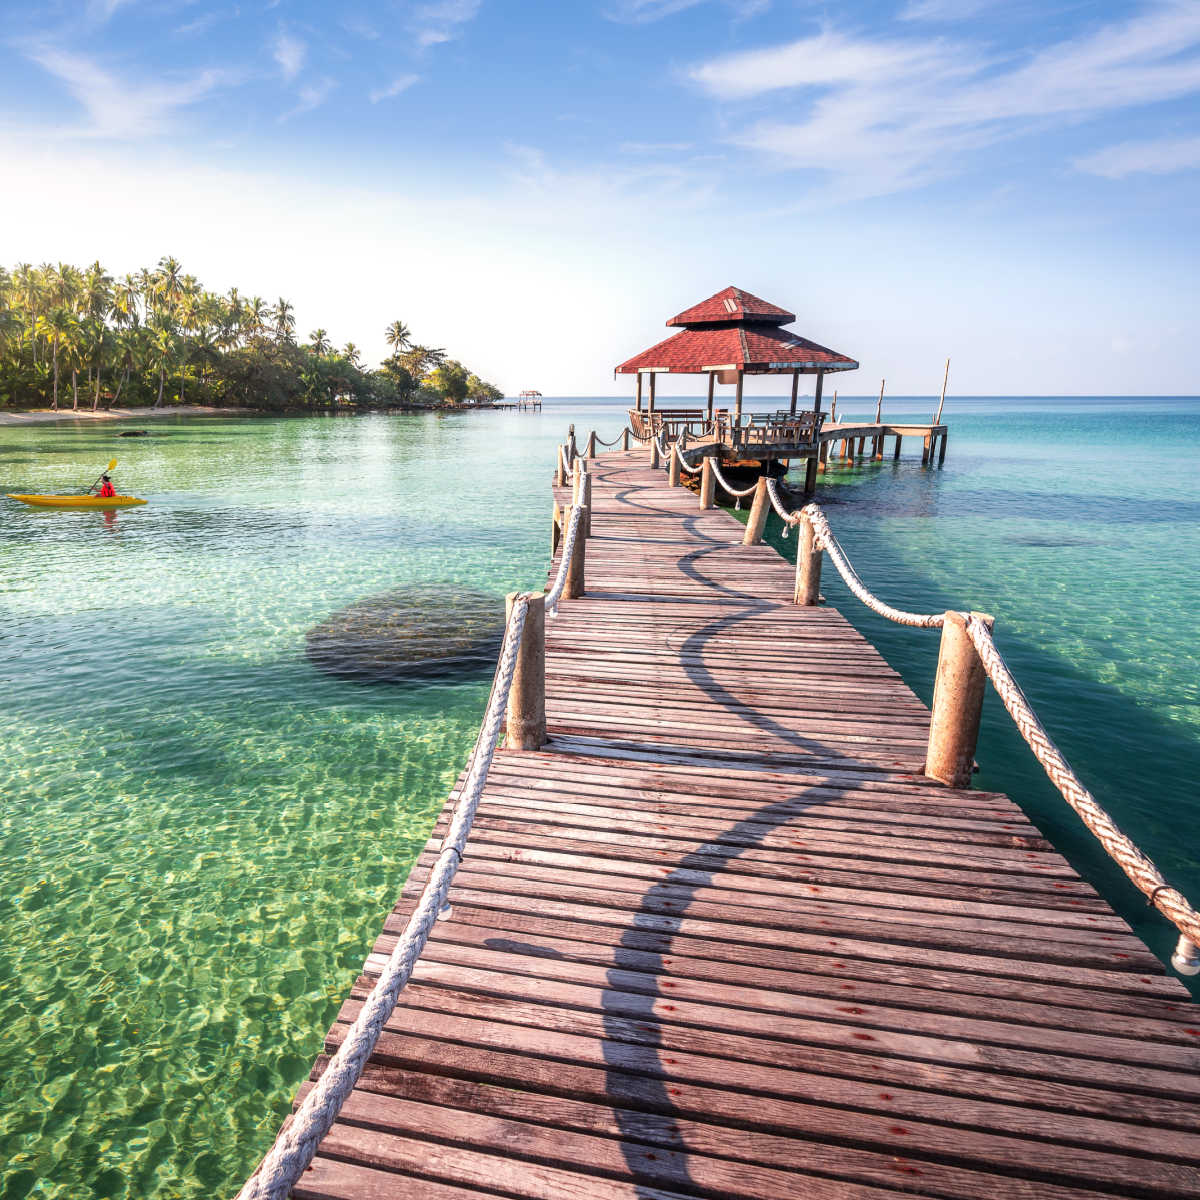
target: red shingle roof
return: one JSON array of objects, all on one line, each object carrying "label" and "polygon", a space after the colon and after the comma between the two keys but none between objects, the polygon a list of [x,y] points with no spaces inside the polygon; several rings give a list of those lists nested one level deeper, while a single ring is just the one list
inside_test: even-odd
[{"label": "red shingle roof", "polygon": [[668,326],[686,326],[712,322],[751,321],[777,325],[787,324],[795,320],[795,315],[741,289],[729,286],[667,321]]},{"label": "red shingle roof", "polygon": [[628,374],[653,368],[678,373],[699,373],[712,368],[734,368],[753,373],[839,371],[856,369],[859,364],[846,356],[778,327],[734,325],[730,326],[684,329],[617,367],[616,374]]},{"label": "red shingle roof", "polygon": [[856,370],[858,362],[779,327],[796,319],[794,315],[740,289],[729,287],[669,320],[668,326],[684,325],[682,330],[617,367],[616,374],[629,374],[652,369],[687,374],[716,369],[737,369],[754,374]]}]

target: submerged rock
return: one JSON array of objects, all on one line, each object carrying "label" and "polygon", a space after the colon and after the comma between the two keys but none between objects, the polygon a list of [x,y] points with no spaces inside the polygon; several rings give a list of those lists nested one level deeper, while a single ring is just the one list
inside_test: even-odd
[{"label": "submerged rock", "polygon": [[476,675],[494,666],[503,638],[505,619],[504,600],[491,594],[465,590],[454,584],[403,588],[364,599],[331,615],[306,634],[307,655],[316,667],[334,676],[366,682],[400,682],[415,678],[448,678]]}]

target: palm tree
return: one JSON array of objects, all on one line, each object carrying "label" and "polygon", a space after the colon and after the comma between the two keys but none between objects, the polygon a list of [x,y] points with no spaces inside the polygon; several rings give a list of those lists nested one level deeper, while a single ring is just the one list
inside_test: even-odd
[{"label": "palm tree", "polygon": [[248,339],[253,340],[263,336],[266,330],[269,313],[266,303],[261,297],[255,296],[243,308],[242,328]]},{"label": "palm tree", "polygon": [[348,342],[343,349],[343,355],[348,362],[357,370],[362,370],[362,365],[361,355],[357,345],[353,342]]},{"label": "palm tree", "polygon": [[45,337],[49,340],[51,351],[53,375],[53,393],[52,407],[56,412],[58,408],[59,373],[59,351],[65,339],[69,336],[73,322],[71,314],[63,306],[58,306],[39,318],[39,325]]},{"label": "palm tree", "polygon": [[320,356],[328,355],[332,351],[332,346],[328,338],[326,330],[319,328],[309,334],[309,338],[312,352]]},{"label": "palm tree", "polygon": [[150,336],[147,347],[149,361],[158,368],[158,390],[154,408],[162,408],[166,372],[174,349],[175,335],[174,323],[168,313],[155,314],[149,329]]},{"label": "palm tree", "polygon": [[286,299],[280,298],[273,310],[276,340],[278,344],[291,344],[294,339],[295,324],[294,307]]},{"label": "palm tree", "polygon": [[386,328],[385,335],[388,345],[392,347],[393,354],[398,355],[412,346],[411,331],[401,320],[395,320]]}]

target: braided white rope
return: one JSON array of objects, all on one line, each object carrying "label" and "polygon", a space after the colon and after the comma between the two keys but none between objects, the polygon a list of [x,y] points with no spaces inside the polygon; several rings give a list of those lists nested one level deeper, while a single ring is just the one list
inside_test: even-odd
[{"label": "braided white rope", "polygon": [[897,609],[885,603],[869,591],[849,561],[833,534],[823,512],[817,504],[811,503],[802,510],[802,516],[807,517],[812,524],[817,545],[828,553],[831,560],[852,592],[869,608],[888,619],[903,625],[926,628],[938,628],[944,624],[944,614],[917,614]]},{"label": "braided white rope", "polygon": [[583,508],[576,504],[572,509],[570,520],[561,544],[561,557],[554,584],[546,596],[545,605],[547,613],[552,616],[557,616],[557,605],[564,592],[570,562],[582,520]]},{"label": "braided white rope", "polygon": [[779,494],[777,480],[773,477],[768,477],[767,490],[772,506],[777,514],[785,522],[785,527],[799,525],[802,515],[797,511],[789,511],[784,508]]},{"label": "braided white rope", "polygon": [[987,674],[1022,736],[1056,788],[1130,880],[1193,946],[1200,945],[1200,916],[1179,891],[1167,884],[1155,865],[1119,828],[1079,779],[1040,722],[996,646],[991,632],[979,617],[966,614],[966,631],[979,655]]},{"label": "braided white rope", "polygon": [[667,446],[663,441],[661,433],[656,435],[654,439],[662,461],[666,461],[669,453]]},{"label": "braided white rope", "polygon": [[511,685],[528,610],[528,597],[521,595],[512,606],[487,708],[464,785],[439,853],[412,916],[358,1015],[326,1070],[238,1195],[238,1200],[285,1200],[311,1161],[320,1142],[332,1126],[342,1106],[356,1084],[403,989],[409,979],[439,915],[460,862],[504,722]]},{"label": "braided white rope", "polygon": [[674,449],[678,459],[679,465],[681,470],[690,475],[702,470],[702,461],[693,466],[689,466],[683,456],[683,452],[676,446]]},{"label": "braided white rope", "polygon": [[716,480],[724,490],[728,494],[736,498],[744,497],[754,492],[757,486],[757,480],[748,488],[741,490],[734,489],[726,480],[721,473],[717,459],[713,456],[713,472]]}]

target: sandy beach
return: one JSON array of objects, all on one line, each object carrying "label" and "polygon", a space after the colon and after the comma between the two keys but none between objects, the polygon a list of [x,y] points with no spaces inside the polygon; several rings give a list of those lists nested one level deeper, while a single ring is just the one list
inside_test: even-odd
[{"label": "sandy beach", "polygon": [[39,409],[15,412],[0,412],[0,425],[15,425],[75,420],[93,421],[97,420],[150,419],[172,416],[249,415],[252,410],[237,408],[184,405],[176,405],[157,408],[117,408],[106,410]]}]

